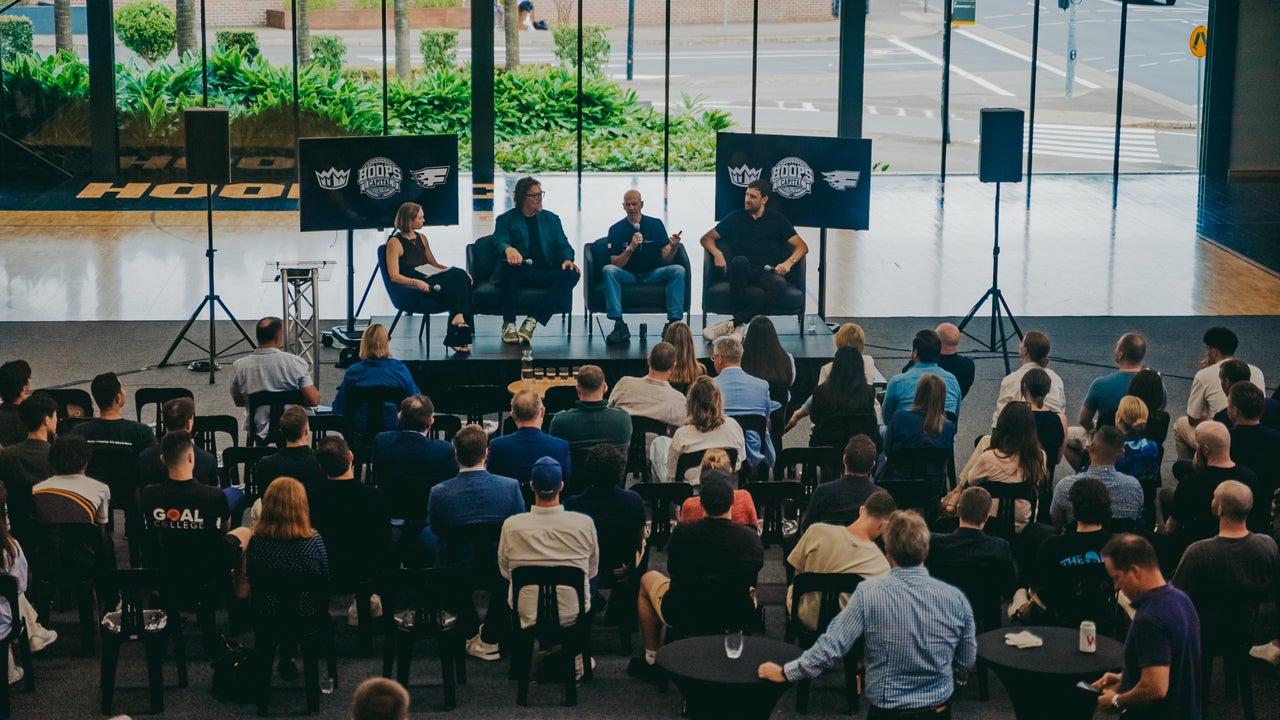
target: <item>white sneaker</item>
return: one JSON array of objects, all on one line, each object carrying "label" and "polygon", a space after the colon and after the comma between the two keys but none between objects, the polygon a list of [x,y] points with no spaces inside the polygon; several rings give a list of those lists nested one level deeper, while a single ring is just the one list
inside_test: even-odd
[{"label": "white sneaker", "polygon": [[[359,626],[358,605],[354,599],[348,609],[347,618],[348,626],[355,627]],[[382,608],[379,595],[375,594],[371,595],[370,602],[371,618],[376,619],[382,617]]]},{"label": "white sneaker", "polygon": [[[581,680],[584,674],[583,661],[583,656],[580,654],[575,657],[575,680]],[[596,664],[594,657],[592,657],[590,663],[591,669],[594,671]]]},{"label": "white sneaker", "polygon": [[1274,666],[1280,666],[1280,648],[1272,643],[1267,643],[1262,645],[1254,646],[1250,649],[1250,656],[1257,659],[1267,662]]},{"label": "white sneaker", "polygon": [[733,333],[735,330],[735,325],[732,319],[721,321],[704,328],[702,335],[706,341],[711,342],[723,336]]},{"label": "white sneaker", "polygon": [[487,661],[496,661],[500,659],[499,645],[495,643],[487,643],[482,640],[480,634],[469,639],[466,644],[466,651],[470,656]]},{"label": "white sneaker", "polygon": [[11,686],[22,681],[24,677],[24,669],[19,665],[11,664],[8,671],[8,681]]},{"label": "white sneaker", "polygon": [[30,635],[30,648],[32,653],[39,652],[57,640],[58,636],[56,631],[48,629],[44,629],[41,633]]},{"label": "white sneaker", "polygon": [[733,330],[724,336],[735,339],[739,342],[744,342],[747,326],[748,325],[737,325]]}]

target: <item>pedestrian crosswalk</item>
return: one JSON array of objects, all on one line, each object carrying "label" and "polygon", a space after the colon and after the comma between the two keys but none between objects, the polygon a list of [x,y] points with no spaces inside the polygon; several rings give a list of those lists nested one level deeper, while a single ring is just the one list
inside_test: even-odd
[{"label": "pedestrian crosswalk", "polygon": [[[1033,150],[1036,156],[1049,156],[1096,160],[1111,160],[1114,155],[1114,127],[1049,124],[1040,123],[1035,126]],[[1160,159],[1155,130],[1147,128],[1121,128],[1120,162],[1159,164]],[[1024,127],[1024,154],[1032,141],[1028,128]]]}]

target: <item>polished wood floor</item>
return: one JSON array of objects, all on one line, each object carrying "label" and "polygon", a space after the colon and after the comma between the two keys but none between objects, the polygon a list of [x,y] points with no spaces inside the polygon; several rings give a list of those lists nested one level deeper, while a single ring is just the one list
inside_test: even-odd
[{"label": "polished wood floor", "polygon": [[[1122,178],[1114,212],[1110,176],[1036,176],[1029,210],[1024,184],[1004,184],[1000,218],[1000,284],[1014,313],[1020,316],[1075,315],[1280,315],[1280,278],[1207,241],[1196,233],[1196,177],[1192,175],[1142,175]],[[197,211],[148,212],[123,210],[110,212],[0,212],[0,321],[185,319],[206,293],[205,214]],[[871,231],[829,231],[827,316],[963,316],[990,285],[995,187],[965,176],[950,179],[942,203],[936,178],[878,175],[872,183]],[[264,264],[281,260],[335,260],[343,265],[323,287],[318,304],[323,318],[342,317],[346,306],[344,233],[300,233],[297,212],[215,212],[216,291],[242,321],[281,312],[279,285],[262,281]],[[713,225],[714,181],[710,175],[674,176],[665,193],[660,175],[586,177],[581,199],[574,176],[545,176],[546,207],[560,214],[571,241],[578,247],[597,238],[621,215],[621,194],[634,187],[645,195],[647,213],[660,217],[696,251],[697,238]],[[493,213],[473,213],[464,199],[461,225],[426,229],[434,251],[443,262],[463,265],[465,244],[492,229]],[[356,300],[370,276],[381,234],[367,229],[355,233]],[[395,312],[377,283],[362,315]],[[817,311],[818,262],[809,262],[810,312]],[[694,311],[699,306],[701,252],[695,252]],[[819,231],[800,228],[816,259]],[[509,195],[513,177],[499,181],[499,193]]]}]

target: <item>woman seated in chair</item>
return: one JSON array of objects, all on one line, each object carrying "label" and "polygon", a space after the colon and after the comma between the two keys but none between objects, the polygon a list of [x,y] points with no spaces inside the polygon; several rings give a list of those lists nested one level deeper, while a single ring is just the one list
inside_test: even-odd
[{"label": "woman seated in chair", "polygon": [[[0,572],[11,576],[17,580],[18,614],[27,624],[31,653],[39,652],[57,639],[58,632],[44,628],[38,621],[37,613],[26,597],[29,573],[28,561],[18,540],[11,535],[6,522],[0,522]],[[21,665],[15,664],[11,642],[8,646],[8,684],[14,684],[24,679],[24,671]],[[10,634],[14,621],[7,604],[0,601],[0,637]],[[0,484],[0,509],[7,509],[7,491]]]},{"label": "woman seated in chair", "polygon": [[[805,405],[795,411],[788,422],[784,432],[789,431],[805,416],[811,416],[813,423],[810,439],[810,447],[829,446],[843,449],[851,436],[864,430],[850,426],[847,421],[851,416],[860,415],[865,417],[869,425],[875,426],[875,395],[873,387],[866,382],[862,355],[854,347],[840,348],[836,353],[830,376],[814,390],[812,397],[806,401]],[[874,439],[878,439],[878,429],[869,433]]]},{"label": "woman seated in chair", "polygon": [[[878,372],[873,357],[865,353],[865,334],[862,328],[856,323],[843,323],[836,331],[833,336],[836,351],[848,347],[856,349],[863,359],[864,370],[868,384],[873,385]],[[833,362],[829,362],[820,368],[818,380],[818,384],[825,382],[828,378],[833,366]]]},{"label": "woman seated in chair", "polygon": [[1143,436],[1149,415],[1146,404],[1136,396],[1127,395],[1121,399],[1117,408],[1115,419],[1116,426],[1124,435],[1124,453],[1115,463],[1116,471],[1137,478],[1146,487],[1153,484],[1158,487],[1160,480],[1160,466],[1159,445]]},{"label": "woman seated in chair", "polygon": [[[428,313],[444,307],[450,314],[449,326],[444,339],[444,345],[459,353],[470,353],[473,319],[471,311],[471,278],[463,269],[439,265],[430,249],[426,237],[417,230],[423,227],[425,219],[422,206],[408,201],[400,207],[395,218],[396,232],[389,237],[386,243],[386,269],[393,288],[393,304],[400,310]],[[422,267],[429,267],[435,270],[431,275],[423,274]]]},{"label": "woman seated in chair", "polygon": [[1068,420],[1065,414],[1053,411],[1045,406],[1045,400],[1051,388],[1051,377],[1041,368],[1033,368],[1024,374],[1021,383],[1021,391],[1023,399],[1030,407],[1036,424],[1036,434],[1046,455],[1046,467],[1050,480],[1059,461],[1067,451],[1066,438]]},{"label": "woman seated in chair", "polygon": [[755,377],[766,380],[769,384],[771,392],[785,391],[787,398],[796,376],[794,357],[782,347],[774,325],[767,316],[757,316],[750,321],[742,341],[743,346],[742,367],[743,371]]},{"label": "woman seated in chair", "polygon": [[[1047,485],[1048,475],[1045,463],[1045,454],[1036,435],[1036,424],[1029,405],[1021,402],[1009,402],[1001,412],[992,435],[980,442],[958,477],[958,485],[943,501],[943,510],[954,515],[952,496],[957,499],[963,488],[985,482],[992,483],[1027,484],[1032,494],[1038,494],[1043,486]],[[1014,510],[1015,532],[1021,532],[1031,521],[1031,504],[1027,499],[1017,499]],[[993,504],[993,514],[999,508]]]},{"label": "woman seated in chair", "polygon": [[[312,575],[322,578],[329,578],[328,556],[323,539],[311,526],[308,501],[302,483],[290,477],[281,477],[270,483],[263,495],[261,513],[253,527],[245,558],[247,575],[251,591],[259,594],[254,605],[261,608],[267,617],[284,617],[302,620],[322,620],[328,615],[328,597],[304,593],[299,596],[299,608],[280,608],[280,599],[254,589],[261,579],[285,573],[293,575]],[[297,678],[297,668],[293,659],[297,638],[290,638],[281,643],[279,670],[282,678],[288,680]]]},{"label": "woman seated in chair", "polygon": [[[735,522],[758,530],[758,520],[754,500],[748,491],[739,488],[728,454],[725,450],[718,448],[706,450],[699,468],[699,481],[712,477],[709,473],[716,470],[717,476],[729,483],[734,488],[733,503],[731,509],[731,519]],[[685,523],[700,520],[707,516],[699,497],[691,497],[686,499],[679,510],[678,520]]]},{"label": "woman seated in chair", "polygon": [[687,394],[690,387],[697,378],[706,375],[706,369],[698,360],[693,341],[693,337],[689,326],[682,321],[676,321],[668,325],[662,339],[676,347],[676,359],[668,381],[671,386],[683,394]]},{"label": "woman seated in chair", "polygon": [[[348,368],[338,389],[332,406],[334,414],[349,415],[348,398],[353,388],[370,387],[397,387],[403,390],[406,397],[420,393],[405,363],[392,357],[389,347],[389,337],[386,328],[382,324],[374,323],[369,325],[362,335],[359,351],[360,361]],[[382,427],[387,430],[398,429],[397,407],[390,403],[383,403],[382,413],[383,419]],[[367,427],[367,408],[356,408],[356,414],[350,417],[354,430],[364,432]]]},{"label": "woman seated in chair", "polygon": [[746,456],[745,440],[740,424],[732,421],[724,414],[722,397],[718,387],[710,377],[704,376],[695,380],[689,391],[686,405],[688,414],[687,424],[677,429],[671,438],[657,437],[650,446],[650,460],[654,468],[655,480],[661,482],[671,481],[698,482],[699,468],[690,468],[683,477],[676,477],[679,459],[682,454],[716,448],[736,450],[735,466],[730,470],[736,472]]},{"label": "woman seated in chair", "polygon": [[[940,449],[950,451],[953,447],[956,429],[955,423],[945,416],[946,389],[940,376],[929,374],[921,377],[918,382],[913,404],[910,408],[900,408],[888,422],[884,443],[884,455],[889,458],[897,450],[924,449]],[[889,479],[909,479],[921,477],[910,466],[891,463],[887,475]]]}]

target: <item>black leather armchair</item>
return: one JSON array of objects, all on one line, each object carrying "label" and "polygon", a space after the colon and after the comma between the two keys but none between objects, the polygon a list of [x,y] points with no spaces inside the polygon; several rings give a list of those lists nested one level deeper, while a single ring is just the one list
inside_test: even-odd
[{"label": "black leather armchair", "polygon": [[[704,249],[703,273],[702,318],[705,327],[708,313],[733,315],[733,306],[727,273],[715,267],[711,254]],[[781,302],[769,310],[768,315],[796,315],[803,330],[806,299],[806,257],[798,261],[786,276],[789,285]],[[749,288],[748,293],[754,295],[763,295],[763,291],[756,288]],[[727,259],[733,256],[732,252],[722,248]]]},{"label": "black leather armchair", "polygon": [[[502,259],[492,235],[487,235],[466,246],[466,268],[473,280],[472,299],[472,310],[475,315],[502,315],[502,288],[490,281],[495,268]],[[516,307],[517,314],[530,314],[545,290],[538,288],[522,288],[517,292]],[[567,322],[565,321],[566,334],[572,334]],[[567,313],[562,313],[562,321],[566,319]]]},{"label": "black leather armchair", "polygon": [[[601,238],[585,246],[583,257],[585,313],[589,334],[593,334],[595,315],[606,312],[606,306],[602,269],[609,261],[607,249],[607,238]],[[622,305],[624,313],[661,313],[666,314],[665,283],[636,283],[622,286]],[[685,269],[684,296],[683,310],[686,316],[690,315],[692,274],[688,254],[684,246],[679,245],[675,261]]]}]

